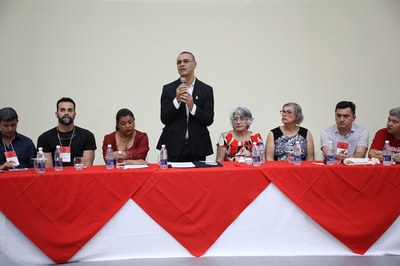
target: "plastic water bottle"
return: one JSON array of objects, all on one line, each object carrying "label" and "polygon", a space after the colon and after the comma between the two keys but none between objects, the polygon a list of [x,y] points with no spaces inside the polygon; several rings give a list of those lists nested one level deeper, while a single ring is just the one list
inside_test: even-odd
[{"label": "plastic water bottle", "polygon": [[63,171],[63,165],[62,158],[61,154],[60,145],[57,145],[56,148],[54,155],[54,167],[55,171]]},{"label": "plastic water bottle", "polygon": [[165,145],[164,144],[161,146],[159,162],[160,169],[167,169],[168,167],[168,155],[167,150]]},{"label": "plastic water bottle", "polygon": [[260,152],[259,147],[258,149],[257,143],[253,143],[252,150],[252,155],[253,165],[255,166],[259,166],[261,165]]},{"label": "plastic water bottle", "polygon": [[122,154],[122,151],[118,151],[118,155],[116,161],[116,168],[119,169],[124,169],[125,165],[125,159]]},{"label": "plastic water bottle", "polygon": [[383,149],[383,165],[387,166],[392,165],[391,151],[391,147],[389,143],[389,140],[385,140],[385,143]]},{"label": "plastic water bottle", "polygon": [[334,165],[335,163],[334,153],[335,154],[333,147],[332,142],[330,139],[329,142],[327,152],[326,164],[329,165]]},{"label": "plastic water bottle", "polygon": [[112,148],[111,144],[108,144],[106,152],[106,169],[109,170],[113,170],[114,168],[114,157]]},{"label": "plastic water bottle", "polygon": [[294,152],[294,159],[293,164],[296,165],[301,165],[301,160],[302,162],[301,156],[302,152],[301,151],[301,147],[299,141],[296,141],[294,147],[293,154]]},{"label": "plastic water bottle", "polygon": [[266,159],[265,158],[265,147],[263,142],[261,141],[260,140],[259,149],[260,155],[260,159],[261,163],[265,163]]},{"label": "plastic water bottle", "polygon": [[36,171],[39,173],[44,173],[45,171],[45,156],[42,147],[38,147],[38,150],[36,160],[37,166]]}]

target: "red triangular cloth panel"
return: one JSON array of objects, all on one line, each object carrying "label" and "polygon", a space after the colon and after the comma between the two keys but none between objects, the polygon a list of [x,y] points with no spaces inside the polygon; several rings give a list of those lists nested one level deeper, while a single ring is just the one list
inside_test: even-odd
[{"label": "red triangular cloth panel", "polygon": [[373,245],[398,217],[400,213],[400,165],[387,167],[379,166],[347,166],[343,165],[329,166],[318,166],[306,161],[299,167],[282,162],[282,164],[275,164],[271,167],[262,169],[265,175],[290,199],[317,223],[354,252],[362,255]]},{"label": "red triangular cloth panel", "polygon": [[39,178],[39,175],[32,175],[32,172],[28,171],[16,171],[12,172],[7,172],[0,175],[0,211],[3,211],[4,208],[27,189]]},{"label": "red triangular cloth panel", "polygon": [[193,256],[202,256],[226,229],[240,214],[270,183],[259,169],[255,167],[238,167],[233,164],[225,164],[224,167],[212,168],[199,168],[191,170],[173,169],[155,171],[132,198],[145,212],[188,250]]},{"label": "red triangular cloth panel", "polygon": [[86,168],[78,173],[73,167],[65,167],[63,172],[56,172],[52,169],[48,169],[17,197],[6,206],[4,206],[2,212],[39,248],[56,263],[65,263],[78,251],[101,229],[130,198],[152,172],[150,168],[136,170],[131,172],[124,170],[105,171],[103,166]]}]

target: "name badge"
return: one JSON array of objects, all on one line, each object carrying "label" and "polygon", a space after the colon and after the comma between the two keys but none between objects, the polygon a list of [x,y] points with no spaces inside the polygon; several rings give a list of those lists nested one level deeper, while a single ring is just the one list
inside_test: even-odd
[{"label": "name badge", "polygon": [[61,146],[60,148],[62,160],[64,162],[71,162],[71,148],[68,146]]},{"label": "name badge", "polygon": [[337,153],[347,153],[348,151],[348,143],[346,142],[337,142]]},{"label": "name badge", "polygon": [[15,165],[13,166],[17,166],[19,165],[19,161],[17,156],[15,150],[11,151],[8,151],[4,152],[6,159],[7,162],[11,162]]}]

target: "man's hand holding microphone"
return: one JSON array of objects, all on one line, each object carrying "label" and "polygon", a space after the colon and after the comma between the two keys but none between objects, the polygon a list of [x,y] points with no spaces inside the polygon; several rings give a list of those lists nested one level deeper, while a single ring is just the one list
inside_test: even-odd
[{"label": "man's hand holding microphone", "polygon": [[190,112],[192,110],[193,106],[193,98],[191,94],[189,93],[188,88],[186,84],[186,79],[185,77],[181,77],[180,79],[181,83],[176,90],[176,100],[177,98],[178,102],[182,102],[186,104],[188,107]]}]

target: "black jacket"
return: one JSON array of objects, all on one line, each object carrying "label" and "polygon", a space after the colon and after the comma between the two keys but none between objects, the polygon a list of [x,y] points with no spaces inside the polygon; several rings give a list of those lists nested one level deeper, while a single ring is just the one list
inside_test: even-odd
[{"label": "black jacket", "polygon": [[[188,125],[189,139],[189,145],[192,156],[201,157],[213,154],[213,150],[209,132],[207,128],[213,123],[214,115],[214,99],[212,87],[196,79],[192,95],[194,104],[196,105],[196,112],[194,116],[189,113]],[[173,156],[178,156],[183,148],[187,122],[186,107],[184,103],[181,103],[180,108],[176,109],[173,103],[176,95],[176,89],[181,83],[179,79],[171,83],[164,85],[161,97],[161,121],[165,126],[158,142],[157,149],[161,149],[161,145],[165,144],[169,154]]]}]

